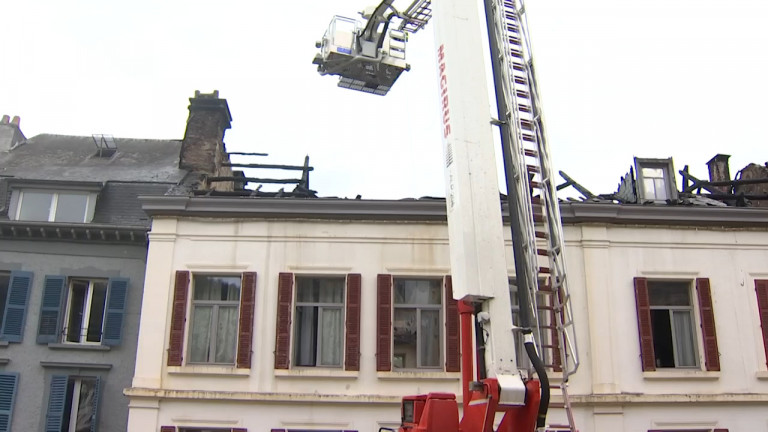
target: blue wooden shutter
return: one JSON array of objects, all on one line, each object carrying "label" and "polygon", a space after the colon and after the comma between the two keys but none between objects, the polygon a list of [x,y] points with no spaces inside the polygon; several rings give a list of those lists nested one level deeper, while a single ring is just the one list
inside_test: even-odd
[{"label": "blue wooden shutter", "polygon": [[49,390],[49,397],[45,423],[45,432],[61,432],[62,428],[63,416],[66,404],[68,376],[64,375],[52,375]]},{"label": "blue wooden shutter", "polygon": [[63,302],[66,279],[64,276],[46,276],[43,289],[43,296],[41,304],[41,308],[39,326],[37,338],[37,343],[43,344],[48,343],[54,343],[59,341],[60,326],[61,322],[60,316]]},{"label": "blue wooden shutter", "polygon": [[92,408],[92,420],[90,430],[90,432],[96,432],[98,428],[97,429],[98,421],[98,408],[100,397],[100,383],[101,379],[99,377],[95,377],[94,392],[94,396],[92,400],[93,405]]},{"label": "blue wooden shutter", "polygon": [[2,330],[0,330],[0,338],[12,342],[21,342],[23,334],[30,288],[33,276],[32,272],[18,271],[12,271],[11,276],[9,290],[2,326]]},{"label": "blue wooden shutter", "polygon": [[11,429],[11,423],[16,390],[19,377],[19,373],[0,373],[0,432],[9,432]]},{"label": "blue wooden shutter", "polygon": [[111,278],[109,281],[107,305],[106,306],[102,339],[102,344],[110,346],[115,346],[120,344],[122,339],[122,332],[128,284],[129,280],[126,278]]}]

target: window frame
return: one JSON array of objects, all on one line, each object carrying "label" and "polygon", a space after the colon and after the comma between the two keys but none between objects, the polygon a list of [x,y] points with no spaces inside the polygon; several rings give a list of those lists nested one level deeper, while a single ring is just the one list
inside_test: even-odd
[{"label": "window frame", "polygon": [[192,273],[188,270],[177,270],[173,278],[172,291],[172,301],[169,319],[169,342],[166,360],[166,365],[171,367],[194,366],[214,366],[229,368],[250,369],[253,355],[252,349],[253,343],[255,305],[256,301],[257,273],[248,271],[238,273],[237,271],[228,272],[224,271],[196,272],[202,274],[217,274],[230,273],[234,275],[239,274],[241,278],[239,312],[235,360],[234,364],[208,363],[189,363],[186,358],[189,348],[185,343],[189,346],[188,322],[191,326],[190,314],[191,300],[192,294],[191,289]]},{"label": "window frame", "polygon": [[[190,342],[187,347],[188,364],[193,365],[209,365],[232,366],[237,363],[238,339],[241,324],[239,318],[236,322],[234,331],[235,337],[235,342],[233,347],[232,362],[216,362],[215,360],[218,338],[218,318],[219,310],[223,307],[229,308],[236,307],[236,316],[240,317],[240,312],[243,293],[243,275],[231,273],[213,273],[197,272],[192,274],[190,289],[190,302],[189,325],[187,329],[187,340],[191,340],[196,314],[196,306],[211,306],[211,312],[209,328],[209,338],[208,361],[192,361],[192,343]],[[195,300],[195,279],[197,276],[208,277],[239,278],[238,296],[238,300]]]},{"label": "window frame", "polygon": [[[669,321],[669,330],[672,346],[673,358],[674,366],[669,367],[655,366],[658,368],[665,369],[686,370],[684,369],[701,370],[701,352],[700,347],[701,343],[699,339],[700,334],[696,330],[699,321],[693,295],[694,288],[693,281],[687,280],[671,280],[655,279],[648,281],[649,297],[649,309],[652,311],[668,311]],[[651,294],[651,284],[663,284],[665,283],[682,284],[686,285],[685,289],[688,296],[688,306],[674,305],[654,305]],[[677,335],[675,329],[676,318],[675,317],[675,312],[688,312],[690,323],[693,358],[694,363],[691,365],[680,365],[680,359],[681,353],[678,352]],[[656,333],[656,329],[653,326],[653,316],[652,318],[652,328]]]},{"label": "window frame", "polygon": [[[665,371],[675,370],[720,371],[720,364],[717,340],[715,319],[710,282],[708,278],[699,277],[695,279],[653,278],[650,282],[679,282],[688,283],[695,288],[696,298],[689,295],[693,308],[691,328],[696,346],[694,354],[699,366],[663,367],[658,368]],[[650,279],[642,277],[634,277],[634,285],[639,339],[640,345],[640,359],[643,372],[652,372],[657,370],[655,349],[653,337],[653,328],[651,320],[651,310],[648,284]]]},{"label": "window frame", "polygon": [[[48,214],[47,219],[39,222],[83,223],[92,221],[95,195],[90,191],[73,190],[69,191],[59,190],[50,191],[50,190],[31,188],[24,188],[17,191],[19,192],[14,213],[14,220],[31,220],[29,219],[21,219],[21,215],[24,204],[24,197],[25,193],[42,193],[52,195],[48,207]],[[83,210],[83,214],[79,221],[66,222],[56,221],[56,215],[61,195],[70,195],[85,196],[86,201]]]},{"label": "window frame", "polygon": [[[360,363],[360,319],[361,297],[361,275],[357,273],[340,274],[336,273],[304,273],[280,272],[278,276],[274,362],[274,369],[278,370],[299,369],[322,369],[352,371],[359,371]],[[296,333],[295,318],[297,305],[298,287],[298,278],[339,278],[344,281],[342,318],[342,364],[337,366],[318,365],[314,366],[298,366],[296,358]]]},{"label": "window frame", "polygon": [[[293,316],[291,334],[293,339],[291,346],[293,364],[298,368],[329,368],[336,369],[344,367],[344,344],[343,339],[345,335],[346,331],[345,325],[346,321],[347,297],[347,285],[345,276],[326,275],[294,274],[295,291],[292,310]],[[341,325],[339,338],[342,338],[342,343],[339,349],[339,364],[322,364],[321,361],[322,340],[323,341],[321,328],[322,314],[325,309],[335,309],[340,311],[341,315]],[[300,307],[317,308],[317,323],[314,331],[316,339],[315,358],[315,365],[300,365],[298,357],[299,354],[297,345],[300,341],[298,335],[299,329],[298,310]],[[321,302],[299,302],[299,292],[302,287],[301,280],[336,280],[341,282],[341,302],[337,303]]]},{"label": "window frame", "polygon": [[[660,202],[664,202],[667,200],[676,200],[678,197],[678,192],[676,184],[676,179],[673,162],[672,158],[661,159],[649,158],[642,158],[634,157],[635,166],[635,170],[637,177],[637,184],[636,191],[639,202],[649,201]],[[662,169],[665,189],[667,197],[663,199],[652,197],[648,197],[644,183],[645,177],[643,173],[643,168]]]},{"label": "window frame", "polygon": [[[126,310],[128,302],[128,295],[130,280],[124,277],[96,277],[80,276],[46,275],[43,285],[42,300],[40,304],[40,309],[37,336],[36,340],[38,344],[64,344],[86,346],[117,346],[121,344]],[[70,295],[70,282],[74,279],[84,280],[96,279],[107,280],[107,287],[104,311],[102,316],[101,339],[99,343],[67,343],[64,329],[68,311],[67,306]]]},{"label": "window frame", "polygon": [[[107,314],[107,303],[109,292],[109,279],[105,278],[69,277],[67,280],[66,306],[63,310],[62,322],[61,343],[65,344],[84,345],[102,345]],[[69,340],[68,324],[71,319],[74,284],[83,281],[87,281],[88,285],[87,295],[83,309],[83,316],[81,322],[81,327],[78,333],[78,341],[73,341]],[[104,301],[99,329],[99,341],[88,341],[91,310],[93,303],[93,297],[95,284],[100,282],[104,284]]]},{"label": "window frame", "polygon": [[[442,287],[445,282],[444,277],[404,276],[394,276],[392,280],[392,329],[393,333],[392,342],[392,370],[397,371],[418,371],[443,370],[445,358],[445,339],[446,335],[443,329],[446,323],[445,318],[446,299]],[[416,310],[416,364],[415,368],[402,367],[402,368],[395,367],[395,339],[394,335],[395,319],[395,315],[398,309],[405,310]],[[437,291],[440,296],[440,303],[396,303],[396,288],[398,281],[425,281],[437,283]],[[437,365],[433,366],[424,366],[422,356],[422,339],[420,330],[421,314],[423,310],[432,311],[437,311],[438,321],[437,326],[438,354]]]},{"label": "window frame", "polygon": [[[47,394],[48,398],[44,426],[45,430],[61,430],[67,418],[69,419],[68,430],[77,417],[77,410],[80,404],[80,392],[82,389],[82,380],[86,379],[93,380],[94,384],[91,420],[90,430],[98,430],[99,418],[99,408],[103,383],[103,377],[96,375],[68,374],[55,374],[50,377]],[[70,382],[72,382],[72,390],[70,393]]]}]

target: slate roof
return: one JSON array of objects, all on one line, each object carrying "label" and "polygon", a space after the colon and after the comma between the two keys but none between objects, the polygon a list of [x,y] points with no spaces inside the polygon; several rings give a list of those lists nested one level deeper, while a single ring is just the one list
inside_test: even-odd
[{"label": "slate roof", "polygon": [[109,157],[97,156],[98,148],[91,137],[42,134],[28,139],[8,152],[0,152],[0,220],[8,220],[7,214],[10,201],[9,179],[65,182],[89,182],[103,185],[95,209],[92,224],[148,227],[150,222],[137,199],[137,195],[163,195],[185,178],[187,171],[178,168],[181,140],[134,139],[116,138],[117,151]]},{"label": "slate roof", "polygon": [[109,181],[125,181],[177,183],[183,179],[187,171],[178,168],[181,140],[136,139],[116,138],[117,152],[110,157],[98,157],[96,145],[91,137],[42,134],[28,139],[22,144],[9,152],[0,152],[0,176],[4,176],[27,179],[104,182]]}]

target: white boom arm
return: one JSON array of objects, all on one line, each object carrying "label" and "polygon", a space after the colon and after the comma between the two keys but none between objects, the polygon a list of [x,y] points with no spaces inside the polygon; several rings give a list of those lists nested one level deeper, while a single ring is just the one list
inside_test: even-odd
[{"label": "white boom arm", "polygon": [[448,222],[454,295],[456,299],[483,300],[482,309],[490,319],[484,326],[487,334],[486,361],[488,376],[497,378],[502,388],[502,405],[524,405],[525,388],[517,368],[504,240],[492,126],[481,35],[480,12],[476,1],[443,0],[435,3],[433,10],[438,63],[438,71],[442,111]]}]

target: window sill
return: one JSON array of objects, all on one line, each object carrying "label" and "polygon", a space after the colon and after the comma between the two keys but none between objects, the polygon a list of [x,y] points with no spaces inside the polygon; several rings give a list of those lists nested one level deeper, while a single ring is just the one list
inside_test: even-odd
[{"label": "window sill", "polygon": [[11,344],[7,341],[3,341],[5,340],[1,341],[0,342],[0,348],[5,348],[9,346]]},{"label": "window sill", "polygon": [[50,349],[63,350],[72,350],[95,351],[110,351],[112,347],[103,345],[77,344],[53,343],[49,343],[48,346]]},{"label": "window sill", "polygon": [[678,379],[683,380],[717,380],[722,376],[720,371],[685,370],[684,370],[659,370],[651,372],[643,372],[643,378],[647,380],[674,380]]},{"label": "window sill", "polygon": [[768,371],[757,371],[755,374],[756,378],[759,380],[768,380]]},{"label": "window sill", "polygon": [[321,378],[344,379],[357,379],[359,375],[359,371],[347,371],[339,369],[313,368],[295,368],[290,370],[280,369],[274,369],[274,377],[297,378]]},{"label": "window sill", "polygon": [[387,372],[377,372],[377,378],[384,380],[410,380],[414,379],[425,380],[443,380],[450,381],[459,380],[461,376],[459,372],[426,371],[389,371]]},{"label": "window sill", "polygon": [[208,365],[186,365],[184,366],[168,366],[166,370],[168,374],[175,375],[204,375],[221,376],[248,377],[251,373],[251,369],[237,368],[234,366]]}]

